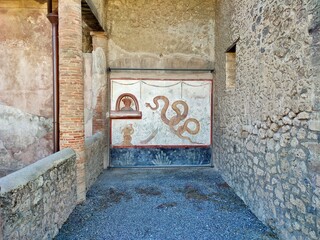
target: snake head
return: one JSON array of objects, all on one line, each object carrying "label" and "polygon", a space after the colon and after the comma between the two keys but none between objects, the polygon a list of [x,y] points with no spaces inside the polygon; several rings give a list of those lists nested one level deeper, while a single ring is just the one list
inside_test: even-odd
[{"label": "snake head", "polygon": [[145,106],[151,108],[151,107],[150,103],[146,103]]}]

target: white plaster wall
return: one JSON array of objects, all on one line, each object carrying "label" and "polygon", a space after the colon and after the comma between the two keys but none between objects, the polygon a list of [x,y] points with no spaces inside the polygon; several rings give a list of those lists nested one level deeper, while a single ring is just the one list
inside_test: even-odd
[{"label": "white plaster wall", "polygon": [[[119,96],[124,93],[128,93],[133,94],[137,98],[142,115],[142,119],[132,120],[134,119],[116,119],[112,120],[112,145],[121,145],[123,141],[123,130],[127,125],[132,124],[134,131],[132,135],[132,145],[162,145],[166,146],[185,145],[211,145],[211,102],[212,80],[169,80],[148,80],[134,79],[130,80],[122,79],[111,79],[111,90],[112,88],[111,102],[112,110],[115,110],[116,102]],[[178,114],[172,109],[172,105],[175,101],[182,100],[190,107],[186,118],[173,127],[176,130],[184,125],[185,121],[191,118],[196,119],[200,124],[200,129],[198,133],[194,135],[184,132],[180,135],[190,137],[190,140],[180,138],[177,134],[173,133],[169,126],[162,121],[161,116],[161,112],[164,106],[164,102],[159,99],[159,109],[153,110],[145,105],[149,102],[153,108],[155,106],[153,99],[158,96],[165,96],[169,101],[169,107],[164,116],[169,120]],[[196,126],[192,121],[187,125],[190,129],[194,130]],[[152,133],[156,135],[148,143],[144,143]],[[182,113],[185,107],[177,105]]]}]

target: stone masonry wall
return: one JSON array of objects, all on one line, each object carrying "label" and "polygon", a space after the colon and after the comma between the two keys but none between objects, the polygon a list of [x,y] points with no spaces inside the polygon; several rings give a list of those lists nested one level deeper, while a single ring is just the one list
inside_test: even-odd
[{"label": "stone masonry wall", "polygon": [[74,151],[70,149],[66,149],[41,160],[20,170],[0,179],[0,239],[52,239],[57,234],[59,229],[66,220],[76,205],[77,201],[76,184],[76,156]]},{"label": "stone masonry wall", "polygon": [[97,178],[102,172],[104,168],[104,159],[107,157],[106,154],[107,153],[106,148],[107,148],[105,138],[102,133],[96,133],[96,134],[88,138],[86,138],[85,143],[85,152],[87,161],[85,166],[86,172],[86,189],[88,190],[96,180]]},{"label": "stone masonry wall", "polygon": [[99,4],[95,2],[99,17],[103,19],[103,25],[109,39],[108,62],[110,67],[175,68],[212,68],[214,60],[214,0],[181,0],[177,1],[163,0],[148,1],[144,0],[110,0],[105,3]]},{"label": "stone masonry wall", "polygon": [[[216,72],[214,128],[214,158],[215,164],[229,183],[258,217],[276,231],[282,239],[320,239],[320,145],[319,62],[319,28],[320,2],[316,0],[286,1],[265,1],[249,0],[223,1],[217,0],[216,19]],[[238,37],[241,37],[236,46],[236,84],[234,88],[226,89],[225,52]]]}]

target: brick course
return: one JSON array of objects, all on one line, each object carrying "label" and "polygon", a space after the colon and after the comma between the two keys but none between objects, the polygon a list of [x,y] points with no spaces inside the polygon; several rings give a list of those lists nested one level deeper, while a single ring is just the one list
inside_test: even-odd
[{"label": "brick course", "polygon": [[82,63],[83,65],[82,50],[82,30],[81,7],[81,0],[61,0],[59,3],[59,32],[60,84],[60,128],[61,148],[65,148],[69,147],[74,149],[77,153],[77,193],[79,202],[85,200],[85,176],[84,165],[85,161],[84,146],[84,93],[83,72]]}]

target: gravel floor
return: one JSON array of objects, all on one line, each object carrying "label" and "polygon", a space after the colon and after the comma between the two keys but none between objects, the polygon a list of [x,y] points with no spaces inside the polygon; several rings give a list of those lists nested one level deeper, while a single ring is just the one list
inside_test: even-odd
[{"label": "gravel floor", "polygon": [[178,169],[112,169],[104,172],[88,193],[86,202],[78,205],[60,231],[56,239],[87,239],[97,240],[108,239],[199,239],[222,240],[265,240],[278,239],[274,233],[256,218],[213,168],[180,168]]}]

